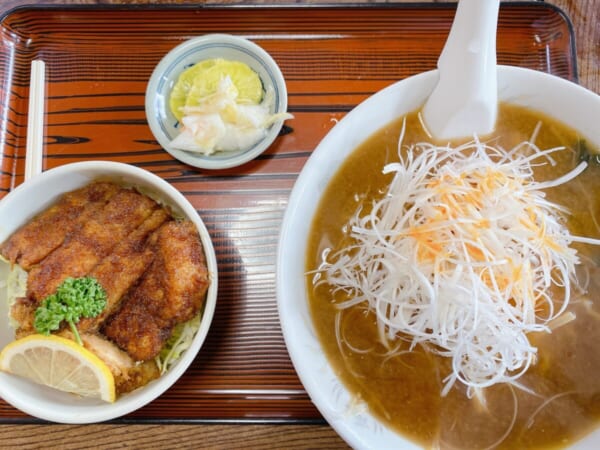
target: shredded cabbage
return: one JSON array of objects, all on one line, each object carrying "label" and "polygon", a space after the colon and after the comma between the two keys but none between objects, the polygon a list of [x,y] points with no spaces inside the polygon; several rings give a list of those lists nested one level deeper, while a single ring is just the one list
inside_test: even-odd
[{"label": "shredded cabbage", "polygon": [[174,328],[170,338],[166,342],[158,356],[154,359],[162,375],[170,369],[187,349],[191,346],[194,337],[200,326],[202,312],[199,312],[194,318],[187,322],[178,325]]},{"label": "shredded cabbage", "polygon": [[0,289],[6,288],[6,296],[8,307],[8,318],[10,326],[14,328],[18,328],[18,323],[11,317],[10,313],[12,306],[18,298],[24,297],[26,294],[28,273],[16,264],[9,264],[11,263],[0,255],[0,261],[10,265],[10,266],[6,280],[0,280]]}]

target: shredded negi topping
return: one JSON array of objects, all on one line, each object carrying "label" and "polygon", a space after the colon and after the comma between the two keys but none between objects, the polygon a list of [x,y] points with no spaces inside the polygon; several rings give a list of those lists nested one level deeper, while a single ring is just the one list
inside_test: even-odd
[{"label": "shredded negi topping", "polygon": [[515,383],[535,360],[536,349],[526,337],[529,332],[549,332],[553,321],[566,310],[575,282],[575,265],[579,263],[576,251],[569,246],[573,241],[599,242],[570,235],[564,220],[565,209],[546,200],[543,190],[570,181],[586,168],[586,161],[556,180],[541,182],[534,181],[533,165],[554,164],[551,154],[564,148],[541,150],[533,142],[524,142],[509,151],[476,140],[457,147],[419,143],[399,153],[400,161],[386,165],[383,171],[394,175],[385,195],[367,213],[361,206],[347,224],[352,245],[334,253],[327,249],[314,279],[315,284],[327,282],[339,295],[337,306],[342,310],[357,305],[365,305],[376,314],[380,340],[387,345],[398,338],[408,340],[411,348],[421,343],[440,355],[451,358],[453,370],[444,380],[443,396],[458,380],[468,386],[469,397],[478,389],[502,382]]}]

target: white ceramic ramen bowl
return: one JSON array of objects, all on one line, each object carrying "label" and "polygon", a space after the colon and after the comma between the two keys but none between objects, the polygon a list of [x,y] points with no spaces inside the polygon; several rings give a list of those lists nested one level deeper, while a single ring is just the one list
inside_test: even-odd
[{"label": "white ceramic ramen bowl", "polygon": [[[299,176],[291,194],[281,230],[277,264],[277,302],[284,338],[294,366],[305,388],[322,415],[350,446],[357,449],[417,449],[421,447],[392,431],[363,409],[357,407],[350,394],[337,377],[325,356],[317,337],[309,311],[305,280],[306,249],[311,222],[324,191],[330,180],[346,157],[372,134],[393,120],[421,107],[437,81],[437,73],[433,71],[402,80],[372,96],[355,108],[337,124],[321,142],[309,159]],[[498,96],[500,100],[527,106],[547,114],[576,129],[596,147],[600,147],[600,128],[597,123],[600,116],[600,96],[562,79],[536,71],[506,66],[498,66]],[[600,447],[600,428],[571,448],[580,450]]]},{"label": "white ceramic ramen bowl", "polygon": [[[82,424],[105,421],[122,416],[140,408],[159,396],[178,380],[197,355],[207,335],[215,310],[218,283],[216,257],[207,229],[194,208],[179,191],[159,177],[145,170],[127,164],[102,161],[90,161],[64,165],[36,176],[19,186],[0,201],[0,242],[4,241],[15,231],[37,213],[42,211],[64,193],[81,187],[96,179],[109,180],[138,188],[148,195],[170,208],[174,215],[187,218],[196,225],[204,250],[211,283],[208,290],[201,324],[190,347],[167,373],[143,387],[119,398],[112,404],[89,398],[82,398],[52,389],[0,371],[0,397],[15,407],[32,416],[53,422]],[[5,298],[0,298],[0,348],[14,340],[14,333],[9,326],[7,302]]]},{"label": "white ceramic ramen bowl", "polygon": [[272,114],[287,112],[287,90],[284,78],[276,62],[263,48],[251,41],[242,37],[224,34],[208,34],[184,42],[166,54],[153,71],[146,90],[145,107],[147,120],[153,134],[161,146],[175,158],[194,167],[209,169],[223,169],[238,166],[255,158],[267,149],[277,137],[283,125],[283,120],[278,120],[270,126],[265,137],[248,149],[234,152],[218,152],[211,155],[205,155],[172,148],[169,143],[179,134],[179,122],[169,109],[169,96],[179,76],[184,70],[201,61],[208,59],[221,58],[245,63],[259,75],[265,92],[272,87],[274,96]]}]

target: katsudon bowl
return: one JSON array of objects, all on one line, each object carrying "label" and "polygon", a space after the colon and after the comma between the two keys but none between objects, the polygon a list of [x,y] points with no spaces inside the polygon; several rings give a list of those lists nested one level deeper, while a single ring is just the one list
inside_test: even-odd
[{"label": "katsudon bowl", "polygon": [[[292,190],[282,225],[279,242],[276,277],[278,310],[285,342],[292,361],[302,383],[313,402],[327,421],[353,449],[418,449],[423,447],[419,443],[398,432],[370,411],[366,403],[351,391],[341,378],[341,369],[328,358],[321,336],[325,334],[318,327],[325,319],[312,316],[308,281],[314,278],[314,266],[308,267],[309,244],[313,238],[312,229],[320,203],[337,171],[349,158],[352,152],[377,131],[405,115],[422,107],[437,82],[437,72],[431,71],[402,80],[373,95],[350,112],[327,134],[314,151],[302,170]],[[545,114],[576,130],[595,148],[600,148],[600,129],[597,124],[600,113],[600,96],[563,79],[540,72],[514,67],[498,66],[498,96],[501,101],[527,107]],[[600,448],[600,429],[596,420],[596,429],[570,445],[570,449]],[[418,401],[407,397],[400,404],[413,419],[418,413],[417,409],[410,411]],[[372,342],[356,341],[361,349],[368,347]],[[434,418],[439,413],[432,407],[430,413]],[[351,178],[344,173],[347,184]],[[497,411],[489,411],[492,417]],[[363,173],[358,177],[369,177]]]},{"label": "katsudon bowl", "polygon": [[[196,227],[203,247],[210,283],[206,296],[199,327],[190,346],[164,374],[146,385],[120,397],[113,403],[106,403],[96,399],[78,397],[71,394],[55,390],[0,371],[0,397],[11,405],[32,416],[51,422],[78,424],[106,421],[125,415],[145,405],[161,395],[175,383],[191,364],[203,345],[214,314],[217,292],[217,267],[215,254],[208,231],[194,208],[181,193],[167,182],[152,173],[128,164],[102,161],[91,161],[64,165],[47,171],[25,182],[0,200],[0,242],[4,242],[18,228],[58,199],[61,194],[74,190],[96,180],[110,181],[128,187],[132,186],[169,209],[173,217],[189,219]],[[0,290],[0,350],[14,340],[14,333],[9,323],[8,308],[5,289]],[[7,272],[6,264],[2,264],[4,272],[0,272],[0,280],[4,280]]]}]

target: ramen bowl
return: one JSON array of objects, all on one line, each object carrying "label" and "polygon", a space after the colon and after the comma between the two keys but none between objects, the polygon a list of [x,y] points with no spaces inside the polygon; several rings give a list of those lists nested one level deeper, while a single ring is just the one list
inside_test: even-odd
[{"label": "ramen bowl", "polygon": [[[419,449],[419,445],[392,430],[363,407],[342,382],[326,356],[310,313],[307,289],[306,258],[311,223],[326,188],[341,165],[356,148],[375,132],[399,117],[421,108],[437,81],[437,71],[430,71],[398,82],[373,95],[350,112],[328,133],[315,150],[301,172],[292,191],[281,229],[277,263],[277,298],[279,315],[286,345],[295,368],[308,394],[326,420],[351,447],[363,449],[395,448],[400,449]],[[575,84],[544,73],[515,67],[498,66],[498,95],[500,100],[528,107],[546,114],[575,129],[593,145],[600,147],[600,128],[596,125],[600,112],[600,97]],[[573,445],[572,449],[598,448],[600,444],[600,431],[598,429]]]},{"label": "ramen bowl", "polygon": [[217,58],[245,63],[259,75],[265,92],[272,90],[273,98],[270,114],[283,113],[287,111],[287,90],[284,78],[276,62],[263,48],[251,41],[242,37],[224,34],[210,34],[188,40],[179,45],[166,54],[153,71],[147,86],[145,101],[146,116],[150,129],[160,145],[175,158],[194,167],[208,169],[224,169],[241,165],[255,158],[267,149],[277,137],[283,125],[283,119],[279,119],[269,126],[266,134],[262,139],[251,146],[242,150],[229,152],[218,152],[208,155],[173,148],[170,143],[180,132],[180,124],[169,108],[169,100],[170,94],[181,73],[200,61]]},{"label": "ramen bowl", "polygon": [[[58,199],[63,194],[81,187],[95,180],[110,181],[127,186],[132,186],[167,207],[174,217],[188,218],[197,228],[203,247],[210,280],[210,284],[206,297],[200,325],[190,346],[173,366],[159,378],[132,392],[122,395],[113,403],[106,403],[96,399],[78,397],[37,384],[16,376],[0,372],[0,397],[13,406],[32,416],[52,422],[81,424],[105,421],[122,416],[140,408],[159,396],[175,383],[193,361],[203,344],[209,329],[215,311],[218,280],[216,258],[208,231],[194,208],[181,193],[161,178],[147,171],[127,164],[102,161],[89,161],[68,164],[49,170],[25,182],[0,200],[0,216],[2,220],[0,227],[0,242],[4,242],[18,228]],[[9,325],[7,299],[0,298],[0,349],[14,340],[14,333]],[[5,279],[7,273],[0,273],[0,279]],[[1,290],[1,297],[5,295],[5,290]]]}]

